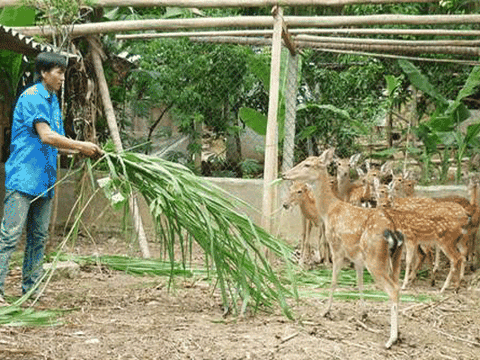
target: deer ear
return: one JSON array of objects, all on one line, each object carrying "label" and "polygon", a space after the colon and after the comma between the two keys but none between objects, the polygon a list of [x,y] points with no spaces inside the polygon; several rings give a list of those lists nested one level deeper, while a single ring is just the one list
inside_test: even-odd
[{"label": "deer ear", "polygon": [[335,148],[331,148],[323,152],[323,154],[321,155],[323,158],[322,160],[325,165],[327,165],[331,163],[332,162],[335,155]]},{"label": "deer ear", "polygon": [[359,161],[362,156],[362,153],[358,153],[356,154],[351,156],[349,160],[350,164],[350,165],[352,168],[356,166],[356,165]]},{"label": "deer ear", "polygon": [[320,162],[321,162],[325,165],[326,165],[330,164],[333,160],[334,156],[335,148],[331,148],[329,149],[324,151],[319,157]]},{"label": "deer ear", "polygon": [[391,161],[386,161],[380,168],[380,172],[384,174],[386,174],[388,172],[392,171],[393,174],[392,163]]}]

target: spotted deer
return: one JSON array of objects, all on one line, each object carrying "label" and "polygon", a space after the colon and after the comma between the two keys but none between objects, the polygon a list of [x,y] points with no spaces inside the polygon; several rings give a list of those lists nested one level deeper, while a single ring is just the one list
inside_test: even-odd
[{"label": "spotted deer", "polygon": [[298,205],[300,208],[302,216],[302,235],[300,245],[300,252],[301,256],[300,261],[302,265],[306,263],[306,258],[310,255],[311,251],[310,247],[311,241],[311,233],[313,226],[319,227],[319,233],[317,239],[317,245],[319,253],[319,259],[323,256],[328,257],[328,252],[325,254],[324,248],[325,228],[323,220],[318,213],[312,187],[307,183],[295,180],[289,188],[288,196],[287,197],[283,204],[284,209],[288,209],[293,206]]},{"label": "spotted deer", "polygon": [[352,182],[350,176],[351,169],[355,167],[360,157],[358,153],[349,159],[336,159],[337,171],[337,195],[340,199],[351,203],[352,204],[357,206],[372,207],[373,191],[373,180],[378,177],[379,173],[376,169],[370,167],[367,161],[367,175],[362,172],[360,168],[356,168],[357,172],[361,172],[359,180]]},{"label": "spotted deer", "polygon": [[412,272],[412,268],[418,249],[423,250],[425,245],[435,246],[444,252],[450,262],[450,271],[440,292],[444,292],[449,285],[454,274],[460,271],[456,287],[458,287],[463,274],[465,252],[461,250],[466,247],[465,238],[469,224],[469,217],[462,207],[455,203],[447,202],[437,202],[428,198],[399,198],[394,201],[395,206],[391,208],[392,200],[381,194],[383,189],[379,189],[378,202],[383,209],[394,222],[397,229],[405,235],[406,259],[405,277],[403,282],[402,289],[406,288],[410,279],[416,274],[416,269]]},{"label": "spotted deer", "polygon": [[363,185],[361,181],[355,182],[351,182],[351,170],[357,163],[359,159],[361,154],[357,154],[349,158],[342,159],[338,159],[335,161],[337,168],[337,183],[337,196],[342,200],[349,202],[353,191],[358,191],[357,189],[363,192]]},{"label": "spotted deer", "polygon": [[353,261],[357,274],[358,285],[361,295],[363,291],[363,267],[366,266],[378,285],[387,293],[391,301],[391,316],[390,337],[385,345],[388,349],[397,341],[398,337],[399,276],[401,255],[402,251],[403,235],[395,229],[393,222],[380,209],[369,209],[355,206],[337,198],[332,191],[328,179],[327,167],[333,156],[333,149],[325,151],[320,157],[309,157],[291,169],[282,174],[283,179],[315,182],[315,196],[319,216],[324,220],[326,228],[326,238],[329,244],[332,256],[333,266],[331,289],[325,313],[326,316],[331,309],[339,272],[346,257]]},{"label": "spotted deer", "polygon": [[478,179],[470,178],[468,186],[468,193],[471,205],[475,208],[472,217],[471,223],[472,227],[472,230],[469,235],[470,236],[469,247],[468,251],[472,261],[474,259],[477,240],[477,236],[480,225],[480,211],[478,191]]}]

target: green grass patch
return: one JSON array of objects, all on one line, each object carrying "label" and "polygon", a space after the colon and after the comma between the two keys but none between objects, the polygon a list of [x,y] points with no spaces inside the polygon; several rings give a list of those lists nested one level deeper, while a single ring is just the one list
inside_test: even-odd
[{"label": "green grass patch", "polygon": [[38,311],[32,308],[25,308],[25,309],[15,305],[0,307],[0,325],[17,326],[53,326],[61,324],[57,319],[60,311],[47,310],[49,311]]},{"label": "green grass patch", "polygon": [[117,255],[91,256],[77,256],[61,254],[59,257],[59,261],[74,261],[83,266],[86,265],[95,265],[100,264],[114,270],[121,271],[131,275],[137,275],[142,276],[146,275],[151,276],[178,276],[191,277],[195,275],[198,276],[207,276],[209,272],[205,269],[196,269],[184,267],[184,264],[167,261],[163,261],[154,259],[150,259],[134,258],[125,256]]},{"label": "green grass patch", "polygon": [[[332,276],[332,269],[320,268],[315,270],[305,271],[300,270],[295,274],[298,288],[299,297],[328,298],[330,293],[330,288]],[[334,298],[338,300],[356,300],[360,299],[360,294],[357,288],[356,271],[353,269],[342,269],[339,274],[337,283],[337,287],[334,294]],[[389,301],[388,295],[383,291],[375,289],[374,280],[370,273],[365,269],[363,273],[364,288],[363,296],[365,300],[380,301]],[[437,300],[436,298],[428,295],[420,294],[413,295],[400,293],[400,300],[403,302],[425,302]],[[286,277],[284,281],[289,280]]]}]

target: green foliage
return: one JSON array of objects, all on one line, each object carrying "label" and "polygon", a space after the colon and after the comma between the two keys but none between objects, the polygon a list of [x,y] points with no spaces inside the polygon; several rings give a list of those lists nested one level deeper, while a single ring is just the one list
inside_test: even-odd
[{"label": "green foliage", "polygon": [[[203,122],[206,126],[211,128],[218,134],[225,134],[236,124],[237,112],[240,107],[237,102],[245,92],[245,88],[250,86],[252,82],[248,77],[246,60],[251,50],[243,47],[226,45],[215,45],[191,42],[187,39],[165,39],[146,42],[126,42],[122,48],[132,54],[141,54],[139,68],[131,72],[128,82],[131,86],[127,92],[125,102],[134,104],[133,109],[136,114],[145,114],[145,110],[155,107],[167,106],[171,108],[169,113],[182,133],[190,136],[192,142],[189,149],[192,154],[200,152],[200,147],[193,141],[198,138],[196,123]],[[122,98],[113,98],[118,103],[124,103]]]},{"label": "green foliage", "polygon": [[261,174],[263,170],[263,166],[255,159],[249,159],[247,158],[240,163],[240,165],[243,175],[244,178],[253,178],[257,177]]},{"label": "green foliage", "polygon": [[431,156],[436,153],[438,144],[442,143],[448,146],[456,145],[456,161],[457,169],[456,178],[457,184],[460,180],[461,174],[461,162],[469,146],[478,143],[477,137],[480,132],[480,124],[475,124],[468,126],[466,134],[462,134],[460,128],[460,124],[468,118],[470,114],[463,101],[468,96],[472,95],[476,90],[480,84],[480,67],[474,67],[471,72],[465,83],[454,100],[450,101],[440,93],[416,67],[408,61],[401,60],[398,62],[407,75],[412,84],[433,98],[436,102],[436,108],[427,123],[422,123],[414,130],[416,134],[423,142],[425,146],[424,160],[426,175],[423,176],[426,182],[431,163]]},{"label": "green foliage", "polygon": [[264,256],[262,249],[267,248],[275,255],[285,259],[290,254],[291,248],[256,225],[245,215],[235,210],[238,205],[249,206],[240,200],[235,198],[203,179],[196,176],[184,166],[144,155],[125,152],[121,154],[107,153],[101,165],[107,167],[112,182],[124,198],[128,198],[133,190],[140,192],[147,202],[156,225],[157,233],[163,244],[171,264],[171,271],[173,271],[177,253],[181,249],[182,263],[186,266],[188,243],[194,241],[204,250],[207,268],[214,270],[225,306],[236,306],[237,297],[241,298],[245,304],[254,303],[255,307],[264,306],[271,306],[273,301],[278,302],[286,314],[290,315],[284,296],[291,296],[292,292],[281,284],[277,276]]},{"label": "green foliage", "polygon": [[[7,99],[1,99],[6,103],[13,103],[16,96],[21,78],[25,69],[25,65],[22,60],[22,54],[7,50],[0,50],[0,71],[1,77],[8,90]],[[33,9],[21,6],[23,7],[4,7],[0,14],[0,24],[7,26],[25,26],[34,24],[35,18],[35,10]]]},{"label": "green foliage", "polygon": [[[302,76],[299,93],[302,105],[299,106],[297,116],[297,136],[299,148],[304,148],[308,142],[321,145],[325,147],[332,146],[336,147],[342,156],[349,156],[355,152],[355,140],[358,135],[370,129],[380,107],[384,80],[384,75],[387,70],[385,64],[375,59],[360,56],[321,54],[311,50],[305,50],[302,55]],[[299,156],[311,155],[304,153]]]}]

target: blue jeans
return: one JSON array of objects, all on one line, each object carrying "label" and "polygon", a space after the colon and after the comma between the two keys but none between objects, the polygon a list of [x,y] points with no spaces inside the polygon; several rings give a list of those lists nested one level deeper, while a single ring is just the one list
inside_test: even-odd
[{"label": "blue jeans", "polygon": [[43,263],[44,251],[48,233],[52,200],[44,197],[37,197],[18,192],[19,191],[6,190],[4,205],[4,215],[0,227],[0,295],[3,295],[5,279],[8,273],[10,259],[17,246],[26,224],[27,234],[22,273],[22,293],[28,292],[43,275]]}]

